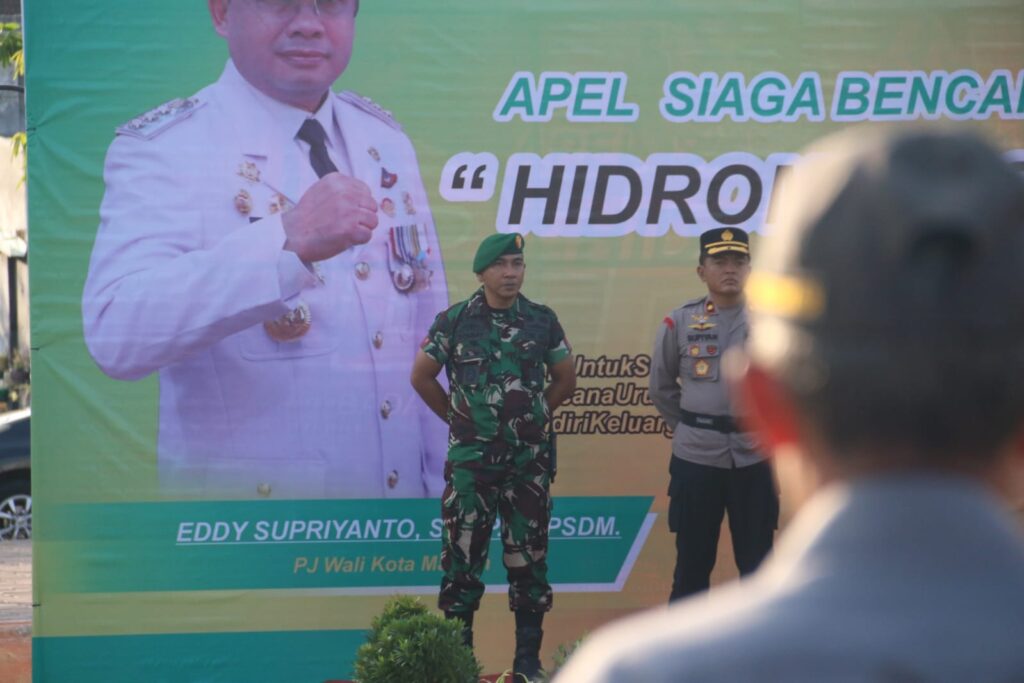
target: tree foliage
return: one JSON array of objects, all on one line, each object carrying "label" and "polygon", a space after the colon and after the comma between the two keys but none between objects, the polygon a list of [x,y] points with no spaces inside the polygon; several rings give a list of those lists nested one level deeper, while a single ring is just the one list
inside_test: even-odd
[{"label": "tree foliage", "polygon": [[24,60],[21,28],[18,23],[0,23],[0,66],[7,67],[13,65],[15,77],[19,78],[24,76]]},{"label": "tree foliage", "polygon": [[[19,79],[23,77],[25,72],[22,32],[19,23],[7,22],[9,23],[0,23],[0,67],[13,67],[14,76]],[[12,136],[12,154],[16,157],[25,150],[27,140],[25,131],[19,131]]]}]

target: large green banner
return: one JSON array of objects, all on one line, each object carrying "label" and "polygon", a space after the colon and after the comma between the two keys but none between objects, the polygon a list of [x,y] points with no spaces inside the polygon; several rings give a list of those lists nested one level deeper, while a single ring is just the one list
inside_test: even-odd
[{"label": "large green banner", "polygon": [[[772,188],[806,143],[840,128],[954,125],[982,131],[1024,166],[1024,6],[1017,0],[894,0],[884,3],[706,0],[521,0],[517,2],[364,0],[353,23],[338,29],[337,16],[352,0],[237,0],[63,3],[35,0],[25,6],[34,403],[35,576],[34,675],[39,681],[322,681],[347,679],[370,620],[393,593],[415,593],[433,604],[440,579],[441,506],[448,432],[408,385],[412,359],[435,315],[479,287],[471,266],[477,243],[495,232],[525,235],[526,295],[555,309],[572,346],[579,387],[552,419],[560,438],[548,558],[556,605],[547,622],[543,659],[607,620],[667,600],[675,550],[664,519],[671,433],[646,392],[654,335],[665,314],[703,292],[696,274],[697,234],[728,225],[751,231],[753,252],[772,225]],[[377,225],[365,241],[323,256],[297,257],[289,215],[304,210],[321,171],[296,158],[296,111],[305,91],[279,76],[280,63],[314,76],[324,63],[343,71],[325,113],[337,169],[372,195]],[[494,529],[476,649],[487,673],[508,669],[510,632],[500,532]],[[725,549],[715,579],[735,575]]]}]

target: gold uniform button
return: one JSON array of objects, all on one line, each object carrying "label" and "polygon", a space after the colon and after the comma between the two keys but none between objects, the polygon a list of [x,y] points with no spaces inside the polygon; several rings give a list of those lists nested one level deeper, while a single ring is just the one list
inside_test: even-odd
[{"label": "gold uniform button", "polygon": [[364,261],[359,261],[355,266],[355,271],[356,277],[360,280],[364,280],[368,279],[371,270],[369,264]]},{"label": "gold uniform button", "polygon": [[392,470],[388,475],[387,480],[387,484],[389,488],[393,489],[397,486],[399,479],[399,474],[396,470]]},{"label": "gold uniform button", "polygon": [[383,335],[379,330],[373,337],[372,343],[375,349],[381,349],[384,341]]},{"label": "gold uniform button", "polygon": [[272,491],[270,484],[264,483],[259,483],[256,488],[258,495],[262,497],[269,497]]}]

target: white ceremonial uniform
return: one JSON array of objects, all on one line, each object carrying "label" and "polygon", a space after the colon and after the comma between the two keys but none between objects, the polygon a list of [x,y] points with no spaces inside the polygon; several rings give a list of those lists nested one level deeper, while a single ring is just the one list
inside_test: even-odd
[{"label": "white ceremonial uniform", "polygon": [[[309,268],[287,250],[280,210],[293,206],[317,179],[310,165],[307,145],[294,137],[308,113],[273,100],[248,84],[230,61],[219,80],[187,100],[174,101],[121,127],[109,150],[105,170],[106,192],[83,298],[84,338],[96,363],[111,377],[133,381],[159,371],[160,393],[158,455],[162,491],[202,497],[437,497],[442,493],[447,429],[416,396],[408,380],[416,349],[437,313],[447,307],[446,280],[439,246],[412,144],[387,113],[352,93],[332,94],[315,115],[327,132],[330,155],[340,171],[365,181],[381,208],[372,240]],[[263,327],[303,303],[312,317],[309,332],[295,341],[276,342]],[[401,292],[393,276],[414,272],[423,274],[414,288]]]}]

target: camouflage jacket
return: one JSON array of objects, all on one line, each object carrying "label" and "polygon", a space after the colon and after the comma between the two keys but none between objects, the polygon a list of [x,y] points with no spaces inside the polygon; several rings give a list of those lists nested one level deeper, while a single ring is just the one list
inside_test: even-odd
[{"label": "camouflage jacket", "polygon": [[456,304],[437,316],[423,345],[424,352],[446,368],[450,386],[449,420],[452,445],[501,440],[513,445],[541,443],[547,436],[549,410],[543,396],[547,366],[559,363],[572,353],[555,313],[550,308],[530,301],[520,294],[511,308],[502,310],[490,308],[481,288],[468,299]]}]

